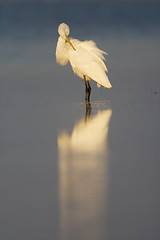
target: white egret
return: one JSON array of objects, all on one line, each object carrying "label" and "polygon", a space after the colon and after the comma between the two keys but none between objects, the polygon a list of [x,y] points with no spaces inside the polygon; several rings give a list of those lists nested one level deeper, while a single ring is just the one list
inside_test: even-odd
[{"label": "white egret", "polygon": [[58,30],[59,36],[56,49],[56,61],[61,65],[66,65],[69,61],[73,70],[73,72],[79,76],[80,78],[84,79],[85,83],[86,91],[86,95],[85,99],[89,101],[90,99],[91,87],[89,81],[89,80],[93,80],[97,82],[97,86],[100,87],[101,85],[105,87],[106,88],[111,88],[112,86],[106,74],[106,72],[108,72],[107,68],[104,62],[105,59],[103,55],[108,54],[101,50],[100,50],[92,40],[88,41],[80,41],[76,39],[72,39],[72,38],[69,40],[68,36],[70,32],[69,26],[67,24],[63,23],[59,25]]}]

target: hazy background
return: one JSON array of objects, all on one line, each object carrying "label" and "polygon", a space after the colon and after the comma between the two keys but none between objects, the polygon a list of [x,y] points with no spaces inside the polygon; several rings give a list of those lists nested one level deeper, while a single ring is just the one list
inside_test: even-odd
[{"label": "hazy background", "polygon": [[[0,240],[23,239],[93,239],[97,240],[112,239],[129,239],[160,240],[159,224],[160,220],[160,194],[159,190],[160,174],[159,149],[160,129],[160,66],[160,4],[152,2],[124,2],[114,1],[110,2],[88,1],[56,2],[18,1],[1,1],[0,8],[0,176]],[[92,88],[90,117],[84,101],[84,82],[74,75],[69,65],[64,68],[56,64],[55,52],[58,35],[57,31],[58,25],[62,22],[69,24],[71,31],[70,35],[81,40],[93,39],[99,47],[108,53],[106,64],[109,70],[109,77],[113,87],[110,91],[103,88],[98,89],[95,82],[91,82]],[[105,127],[102,121],[97,120],[97,126],[104,126],[104,133],[108,129],[103,140],[103,148],[98,154],[93,151],[85,153],[74,152],[71,137],[81,122],[85,133],[87,133],[85,121],[86,117],[90,119],[89,123],[104,116]],[[58,141],[64,132],[68,136],[67,145],[68,153],[64,148],[62,152]],[[84,132],[81,137],[87,138]],[[98,131],[96,125],[93,129]]]}]

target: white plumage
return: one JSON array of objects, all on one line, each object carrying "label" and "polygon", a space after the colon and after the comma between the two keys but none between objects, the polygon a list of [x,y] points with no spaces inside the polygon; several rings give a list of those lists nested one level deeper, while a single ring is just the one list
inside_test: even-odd
[{"label": "white plumage", "polygon": [[107,75],[106,76],[106,72],[108,72],[107,68],[104,62],[105,59],[103,55],[108,53],[106,53],[99,49],[93,41],[80,41],[76,39],[72,39],[71,37],[70,41],[67,36],[68,36],[70,31],[68,25],[63,23],[59,25],[58,31],[60,36],[59,36],[57,44],[56,53],[56,61],[61,65],[66,65],[69,61],[74,72],[76,74],[81,78],[85,80],[86,90],[86,99],[90,99],[91,88],[89,82],[89,80],[93,80],[97,82],[97,86],[101,85],[107,88],[111,88],[112,87]]}]

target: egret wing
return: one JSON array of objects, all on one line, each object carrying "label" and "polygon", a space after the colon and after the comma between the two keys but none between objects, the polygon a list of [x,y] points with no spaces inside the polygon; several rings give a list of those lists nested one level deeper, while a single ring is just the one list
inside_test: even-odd
[{"label": "egret wing", "polygon": [[102,55],[106,54],[106,55],[108,54],[97,47],[95,42],[91,40],[89,41],[82,41],[82,42],[76,39],[71,39],[71,40],[74,46],[75,45],[76,45],[78,49],[82,51],[83,50],[84,52],[84,50],[88,52],[88,54],[92,55],[95,59],[102,67],[107,73],[108,71],[108,70],[104,62],[105,60],[104,56]]},{"label": "egret wing", "polygon": [[111,84],[106,74],[104,69],[100,63],[96,60],[94,56],[84,49],[76,47],[76,51],[71,51],[70,53],[69,60],[73,69],[73,70],[79,77],[83,78],[84,75],[100,84],[101,85],[108,88],[111,88]]},{"label": "egret wing", "polygon": [[85,66],[85,69],[86,75],[90,77],[91,79],[95,81],[99,84],[105,87],[110,88],[112,87],[107,75],[106,74],[105,72],[99,64],[96,63],[98,62],[93,61],[91,62],[90,63],[90,64]]}]

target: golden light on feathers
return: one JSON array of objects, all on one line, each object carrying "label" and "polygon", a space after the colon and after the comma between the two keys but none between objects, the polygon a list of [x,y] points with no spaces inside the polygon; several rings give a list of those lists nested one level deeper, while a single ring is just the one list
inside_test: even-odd
[{"label": "golden light on feathers", "polygon": [[106,73],[108,72],[107,68],[104,62],[105,61],[104,54],[108,54],[103,51],[99,49],[96,45],[94,41],[80,41],[76,39],[68,38],[68,36],[70,32],[69,26],[67,24],[63,23],[59,25],[58,30],[59,36],[56,49],[56,61],[61,65],[66,65],[69,61],[71,65],[72,69],[74,73],[85,81],[86,93],[85,99],[89,101],[90,99],[91,87],[89,81],[89,80],[93,80],[97,82],[97,86],[103,86],[106,88],[111,88],[112,86],[110,82]]}]

